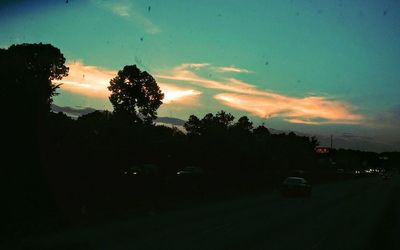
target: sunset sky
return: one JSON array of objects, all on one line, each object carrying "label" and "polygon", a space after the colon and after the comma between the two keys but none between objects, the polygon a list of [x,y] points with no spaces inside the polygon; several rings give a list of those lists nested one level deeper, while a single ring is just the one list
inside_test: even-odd
[{"label": "sunset sky", "polygon": [[113,1],[97,0],[0,1],[0,47],[4,48],[17,43],[50,43],[62,51],[70,68],[70,75],[59,82],[63,84],[55,101],[58,106],[78,108],[112,109],[108,99],[107,87],[111,78],[126,65],[134,64],[153,75],[165,94],[164,102],[158,115],[187,119],[190,113],[202,117],[209,112],[214,113],[222,109],[232,113],[237,117],[247,115],[257,124],[265,123],[267,127],[335,137],[352,142],[349,147],[374,150],[400,150],[400,1],[394,0],[250,0],[246,1],[226,0],[117,0]]}]

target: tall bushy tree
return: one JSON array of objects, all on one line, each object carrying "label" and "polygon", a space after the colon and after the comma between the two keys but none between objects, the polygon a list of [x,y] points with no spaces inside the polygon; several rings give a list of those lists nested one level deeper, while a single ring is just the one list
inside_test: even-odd
[{"label": "tall bushy tree", "polygon": [[145,71],[142,72],[136,65],[128,65],[118,72],[117,76],[110,81],[110,85],[108,88],[111,92],[109,99],[113,106],[115,114],[125,117],[134,122],[142,122],[151,123],[157,116],[157,110],[162,103],[164,96],[154,78],[150,74]]},{"label": "tall bushy tree", "polygon": [[65,58],[59,49],[49,44],[40,44],[27,44],[13,45],[5,50],[0,50],[0,74],[2,83],[0,88],[2,102],[7,103],[7,107],[11,109],[13,113],[18,112],[33,114],[38,112],[43,113],[50,111],[50,107],[59,85],[54,84],[51,80],[59,80],[63,77],[68,75],[68,67],[65,66]]}]

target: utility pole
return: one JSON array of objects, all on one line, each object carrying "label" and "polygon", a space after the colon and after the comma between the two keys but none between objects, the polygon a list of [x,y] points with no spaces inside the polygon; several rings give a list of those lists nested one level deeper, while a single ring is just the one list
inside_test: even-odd
[{"label": "utility pole", "polygon": [[333,135],[331,135],[330,138],[330,148],[332,151],[333,145]]}]

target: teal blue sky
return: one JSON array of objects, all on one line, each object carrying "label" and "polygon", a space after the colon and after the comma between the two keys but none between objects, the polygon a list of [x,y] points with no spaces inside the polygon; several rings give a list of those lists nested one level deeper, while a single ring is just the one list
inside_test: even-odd
[{"label": "teal blue sky", "polygon": [[[398,69],[400,54],[400,0],[324,0],[269,0],[261,1],[207,0],[203,1],[157,0],[108,1],[96,0],[79,1],[75,0],[62,1],[5,1],[0,8],[0,46],[5,48],[14,43],[50,43],[61,49],[71,67],[71,78],[74,70],[96,70],[112,74],[126,65],[135,64],[151,73],[167,89],[189,91],[186,99],[167,102],[159,111],[159,116],[170,116],[186,119],[191,113],[200,116],[223,109],[232,112],[235,116],[248,115],[258,124],[263,122],[273,128],[325,135],[333,134],[337,137],[350,134],[361,140],[369,140],[378,145],[371,150],[400,150],[400,73]],[[105,95],[88,93],[76,89],[82,81],[74,85],[65,84],[56,100],[56,105],[76,107],[93,107],[99,109],[112,109]],[[284,108],[274,107],[285,103]]]}]

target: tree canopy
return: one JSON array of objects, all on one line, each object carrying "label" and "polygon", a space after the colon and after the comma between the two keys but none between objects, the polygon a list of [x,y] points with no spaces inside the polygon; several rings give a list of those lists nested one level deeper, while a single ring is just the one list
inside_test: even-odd
[{"label": "tree canopy", "polygon": [[164,96],[154,78],[150,74],[145,71],[142,72],[136,65],[128,65],[118,72],[117,76],[110,80],[110,85],[108,88],[111,92],[109,99],[114,109],[114,113],[125,117],[134,122],[142,122],[151,123],[157,116],[157,110],[162,103]]},{"label": "tree canopy", "polygon": [[52,80],[58,80],[68,75],[68,67],[65,66],[65,58],[58,48],[56,48],[50,44],[40,44],[25,44],[13,45],[6,49],[0,49],[0,74],[2,82],[1,87],[2,99],[12,110],[25,111],[31,113],[33,110],[45,113],[50,111],[50,107],[57,90],[59,86],[53,83]]}]

